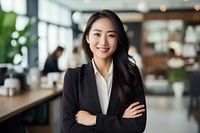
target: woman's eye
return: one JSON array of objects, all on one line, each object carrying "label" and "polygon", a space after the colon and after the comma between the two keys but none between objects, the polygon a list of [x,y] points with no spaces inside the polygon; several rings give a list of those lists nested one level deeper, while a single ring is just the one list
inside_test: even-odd
[{"label": "woman's eye", "polygon": [[94,33],[95,36],[100,36],[100,34],[98,33]]},{"label": "woman's eye", "polygon": [[117,36],[113,34],[112,34],[111,34],[108,36],[113,38]]}]

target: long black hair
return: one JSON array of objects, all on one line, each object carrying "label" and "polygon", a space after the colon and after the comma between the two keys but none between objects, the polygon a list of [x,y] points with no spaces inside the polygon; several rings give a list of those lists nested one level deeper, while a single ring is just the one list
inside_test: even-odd
[{"label": "long black hair", "polygon": [[93,54],[91,50],[90,49],[89,45],[86,40],[86,36],[88,36],[92,26],[95,21],[101,18],[109,18],[113,23],[115,27],[118,43],[116,51],[114,52],[112,56],[114,65],[114,74],[117,74],[116,78],[118,85],[118,91],[121,102],[123,103],[125,107],[129,106],[133,101],[132,101],[134,93],[134,89],[140,77],[140,74],[136,65],[129,60],[130,56],[128,54],[129,46],[129,42],[122,23],[119,17],[113,12],[109,10],[102,10],[97,12],[96,12],[92,15],[91,16],[88,21],[82,38],[82,48],[88,61],[89,61],[93,58]]}]

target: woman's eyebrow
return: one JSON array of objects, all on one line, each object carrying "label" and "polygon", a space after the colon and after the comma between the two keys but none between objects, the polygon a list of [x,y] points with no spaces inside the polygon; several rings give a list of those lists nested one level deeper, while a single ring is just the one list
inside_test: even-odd
[{"label": "woman's eyebrow", "polygon": [[[115,33],[117,32],[115,30],[110,30],[106,32],[108,33],[112,32]],[[91,31],[95,31],[102,32],[102,30],[96,29],[95,29]]]},{"label": "woman's eyebrow", "polygon": [[116,31],[115,30],[106,31],[109,33],[111,32],[116,33]]}]

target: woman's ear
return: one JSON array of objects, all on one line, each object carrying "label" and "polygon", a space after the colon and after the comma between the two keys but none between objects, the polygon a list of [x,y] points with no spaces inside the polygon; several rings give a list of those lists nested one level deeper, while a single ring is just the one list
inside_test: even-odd
[{"label": "woman's ear", "polygon": [[86,35],[86,40],[88,44],[90,44],[89,37],[90,36]]}]

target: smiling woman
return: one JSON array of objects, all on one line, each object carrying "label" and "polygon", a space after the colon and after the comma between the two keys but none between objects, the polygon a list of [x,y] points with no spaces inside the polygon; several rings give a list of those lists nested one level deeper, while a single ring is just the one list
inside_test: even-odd
[{"label": "smiling woman", "polygon": [[129,48],[129,43],[121,21],[115,13],[109,10],[102,10],[91,15],[87,23],[82,39],[82,47],[88,61],[88,63],[81,66],[82,67],[71,68],[67,70],[64,81],[63,94],[62,128],[64,133],[70,133],[74,132],[79,133],[104,133],[108,132],[113,133],[128,133],[133,132],[141,133],[145,130],[146,122],[146,104],[142,81],[139,70],[136,65],[129,60],[128,50]]},{"label": "smiling woman", "polygon": [[[86,36],[88,44],[90,45],[90,48],[92,52],[95,59],[95,62],[98,63],[102,61],[107,61],[111,62],[111,55],[113,54],[117,47],[117,38],[114,25],[113,24],[111,20],[107,18],[102,18],[93,23],[90,33]],[[105,67],[106,67],[105,65],[104,70],[106,70]],[[108,70],[109,66],[107,69]]]}]

